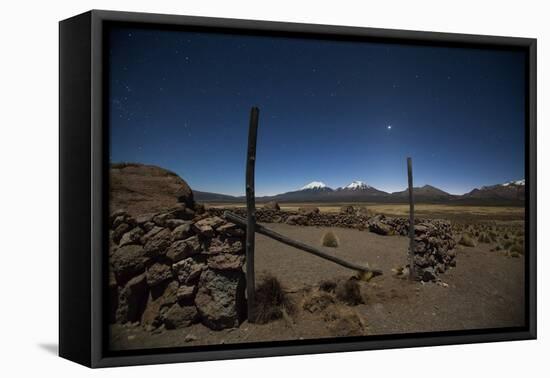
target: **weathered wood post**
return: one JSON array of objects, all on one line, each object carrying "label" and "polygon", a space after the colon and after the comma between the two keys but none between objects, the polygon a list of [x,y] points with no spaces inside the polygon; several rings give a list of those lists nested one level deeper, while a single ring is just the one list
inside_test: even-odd
[{"label": "weathered wood post", "polygon": [[414,204],[413,181],[412,162],[412,158],[408,157],[407,160],[408,184],[409,200],[409,252],[408,256],[409,262],[409,279],[414,280],[416,279],[416,271],[414,261],[414,240],[415,236],[414,223]]},{"label": "weathered wood post", "polygon": [[256,221],[255,194],[255,166],[256,154],[257,132],[259,113],[258,107],[251,107],[248,137],[247,159],[246,166],[246,202],[247,206],[246,245],[246,260],[247,304],[247,316],[250,323],[255,323],[255,278],[254,257],[255,243]]}]

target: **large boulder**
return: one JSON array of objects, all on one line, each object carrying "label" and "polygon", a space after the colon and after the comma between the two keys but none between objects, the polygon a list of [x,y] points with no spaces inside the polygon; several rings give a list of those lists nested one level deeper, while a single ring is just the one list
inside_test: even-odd
[{"label": "large boulder", "polygon": [[149,259],[146,255],[143,247],[135,244],[126,245],[116,250],[111,257],[111,263],[116,279],[119,284],[122,284],[145,271],[145,265]]},{"label": "large boulder", "polygon": [[231,254],[227,253],[217,254],[209,257],[207,261],[208,267],[215,270],[236,270],[241,269],[244,263],[244,255]]},{"label": "large boulder", "polygon": [[148,214],[157,214],[171,209],[181,203],[190,208],[194,208],[193,192],[187,183],[176,174],[160,167],[135,163],[113,163],[110,170],[110,199],[111,209],[124,209],[129,215]]},{"label": "large boulder", "polygon": [[175,303],[165,312],[163,316],[165,325],[167,329],[175,329],[189,326],[196,321],[198,314],[196,307],[193,305],[180,305],[179,303]]},{"label": "large boulder", "polygon": [[392,231],[390,226],[378,220],[375,220],[369,223],[369,231],[375,233],[379,235],[390,235]]},{"label": "large boulder", "polygon": [[148,296],[147,304],[142,316],[142,324],[147,325],[159,326],[162,323],[161,314],[165,309],[177,302],[178,298],[177,294],[178,292],[178,281],[171,281],[169,282],[155,287],[150,290]]},{"label": "large boulder", "polygon": [[175,263],[172,267],[174,276],[177,278],[180,283],[186,285],[193,284],[197,282],[202,272],[206,265],[190,257]]},{"label": "large boulder", "polygon": [[142,229],[140,227],[136,227],[131,230],[125,233],[120,240],[119,244],[119,248],[125,245],[134,244],[140,244],[140,240],[144,233]]},{"label": "large boulder", "polygon": [[118,300],[118,307],[116,313],[116,319],[118,323],[134,322],[139,321],[147,303],[147,287],[145,274],[141,274],[127,282],[120,292]]},{"label": "large boulder", "polygon": [[172,278],[172,271],[170,266],[165,264],[159,263],[155,263],[148,268],[147,267],[146,274],[146,278],[147,284],[151,287],[156,286]]},{"label": "large boulder", "polygon": [[237,327],[242,319],[245,305],[245,281],[243,271],[234,270],[216,271],[208,269],[201,274],[197,293],[195,299],[195,303],[203,324],[214,330]]},{"label": "large boulder", "polygon": [[166,253],[166,257],[173,263],[176,263],[186,258],[190,257],[199,253],[201,248],[200,242],[196,236],[183,240],[177,240],[171,244]]},{"label": "large boulder", "polygon": [[[166,228],[155,227],[149,233],[142,237],[142,239],[146,240],[144,247],[145,252],[146,256],[154,258],[165,255],[169,247],[170,247],[172,238],[170,230]],[[149,235],[158,229],[160,228],[160,231],[158,231],[151,236]]]}]

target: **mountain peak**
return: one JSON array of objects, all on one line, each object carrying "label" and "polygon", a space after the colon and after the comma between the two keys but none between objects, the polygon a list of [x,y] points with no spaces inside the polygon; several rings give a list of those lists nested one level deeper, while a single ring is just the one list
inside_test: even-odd
[{"label": "mountain peak", "polygon": [[525,179],[521,179],[521,180],[512,181],[501,184],[501,186],[505,186],[504,187],[512,185],[513,186],[525,186]]},{"label": "mountain peak", "polygon": [[306,185],[301,188],[300,190],[315,189],[321,189],[326,188],[326,186],[323,182],[317,181],[313,181]]},{"label": "mountain peak", "polygon": [[346,186],[341,188],[342,189],[355,190],[366,189],[370,188],[370,186],[364,182],[363,182],[359,180],[355,180]]}]

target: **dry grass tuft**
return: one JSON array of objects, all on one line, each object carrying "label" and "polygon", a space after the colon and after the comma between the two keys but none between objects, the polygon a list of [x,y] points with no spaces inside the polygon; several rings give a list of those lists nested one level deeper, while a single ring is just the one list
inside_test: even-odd
[{"label": "dry grass tuft", "polygon": [[337,282],[332,280],[324,280],[320,282],[319,287],[320,290],[325,292],[329,292],[333,293],[335,291],[337,284]]},{"label": "dry grass tuft", "polygon": [[517,253],[523,255],[524,253],[524,248],[523,244],[518,243],[513,245],[510,248],[510,252],[513,253]]},{"label": "dry grass tuft", "polygon": [[314,290],[307,296],[306,296],[302,305],[303,309],[308,311],[311,313],[315,313],[323,311],[331,305],[336,303],[336,299],[333,294],[327,292]]},{"label": "dry grass tuft", "polygon": [[338,247],[339,243],[337,236],[331,231],[327,231],[323,236],[322,243],[323,246],[328,247],[334,248]]},{"label": "dry grass tuft", "polygon": [[267,274],[258,285],[256,289],[256,321],[262,325],[271,321],[283,318],[285,314],[290,315],[294,314],[296,311],[296,307],[294,302],[285,291],[283,287],[277,278],[269,274]]},{"label": "dry grass tuft", "polygon": [[350,308],[340,305],[332,305],[327,308],[323,315],[323,319],[328,323],[328,328],[331,334],[335,336],[358,336],[366,333],[366,322],[361,318],[357,312]]},{"label": "dry grass tuft", "polygon": [[360,286],[356,279],[350,278],[352,279],[343,280],[339,281],[335,289],[336,298],[341,301],[349,305],[354,306],[359,304],[364,303],[361,293]]},{"label": "dry grass tuft", "polygon": [[476,245],[472,237],[468,234],[463,234],[458,242],[458,244],[469,247],[475,247]]}]

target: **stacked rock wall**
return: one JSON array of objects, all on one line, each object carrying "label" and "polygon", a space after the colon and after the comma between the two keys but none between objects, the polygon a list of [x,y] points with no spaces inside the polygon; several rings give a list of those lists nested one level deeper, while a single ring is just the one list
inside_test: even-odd
[{"label": "stacked rock wall", "polygon": [[244,230],[220,217],[205,212],[198,206],[192,208],[181,204],[172,210],[156,214],[133,217],[122,211],[115,211],[110,218],[110,246],[109,255],[110,269],[109,286],[110,294],[111,322],[116,323],[138,322],[151,329],[163,326],[169,329],[184,327],[199,321],[213,330],[236,327],[245,315],[245,279],[242,268],[244,261]]},{"label": "stacked rock wall", "polygon": [[429,221],[425,221],[415,224],[415,247],[414,260],[415,268],[418,278],[424,281],[431,281],[436,280],[439,274],[443,273],[450,267],[456,266],[456,253],[455,249],[456,243],[453,236],[450,222],[441,220],[433,220]]},{"label": "stacked rock wall", "polygon": [[[284,223],[293,225],[331,227],[340,227],[371,231],[380,235],[398,235],[407,236],[409,231],[409,219],[402,217],[387,217],[381,214],[375,215],[370,215],[366,211],[348,206],[344,207],[340,213],[321,213],[318,208],[312,207],[303,208],[298,211],[279,211],[275,205],[268,208],[261,208],[256,211],[257,222],[272,223]],[[445,272],[449,266],[455,266],[455,249],[456,243],[454,239],[450,222],[443,220],[432,220],[415,218],[415,268],[419,278],[425,281],[436,280],[439,274]],[[246,210],[242,208],[223,209],[215,208],[209,210],[220,217],[227,210],[246,218]]]}]

